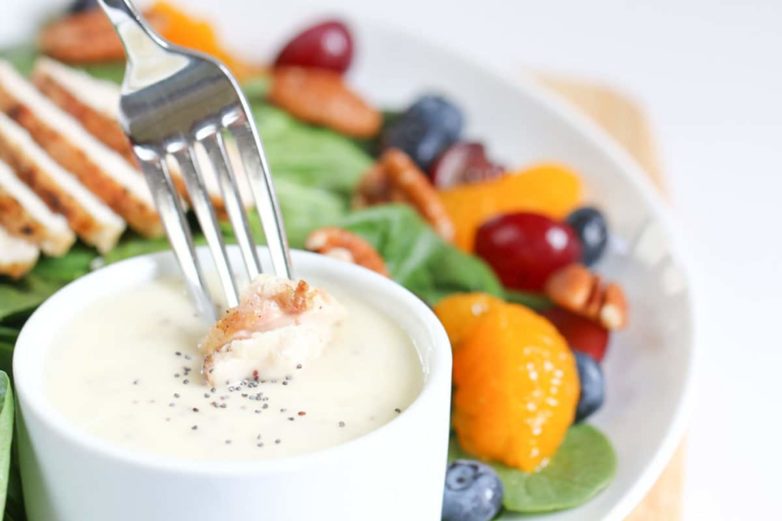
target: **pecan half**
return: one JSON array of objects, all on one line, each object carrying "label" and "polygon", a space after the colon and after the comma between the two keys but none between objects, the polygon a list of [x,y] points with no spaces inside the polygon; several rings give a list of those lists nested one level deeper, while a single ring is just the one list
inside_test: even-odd
[{"label": "pecan half", "polygon": [[356,208],[391,202],[403,202],[412,205],[432,226],[438,234],[448,241],[452,240],[454,233],[454,226],[436,190],[427,177],[405,152],[393,148],[385,151],[375,165],[365,173],[358,186],[353,203]]},{"label": "pecan half", "polygon": [[338,259],[357,264],[388,277],[388,271],[384,261],[374,247],[361,237],[344,229],[336,227],[325,227],[314,231],[307,238],[305,246],[308,250],[331,256]]},{"label": "pecan half", "polygon": [[298,118],[311,123],[327,126],[341,133],[356,137],[372,137],[378,133],[382,122],[381,113],[369,105],[346,85],[341,76],[333,71],[295,67],[282,67],[274,69],[269,96],[270,101],[289,112]]},{"label": "pecan half", "polygon": [[570,311],[590,319],[610,330],[622,328],[627,324],[627,302],[621,287],[614,283],[604,284],[599,276],[591,272],[584,266],[580,264],[571,264],[557,271],[549,277],[545,287],[545,293],[554,303]]},{"label": "pecan half", "polygon": [[[124,60],[125,56],[124,49],[109,20],[101,9],[93,9],[65,16],[45,26],[41,31],[38,38],[41,51],[45,54],[64,62],[71,63],[95,63]],[[158,30],[160,22],[155,16],[145,16],[147,22]]]},{"label": "pecan half", "polygon": [[46,54],[64,62],[73,63],[88,63],[124,60],[124,49],[110,22],[102,10],[97,9],[66,16],[44,27],[39,36],[39,44],[42,51]]}]

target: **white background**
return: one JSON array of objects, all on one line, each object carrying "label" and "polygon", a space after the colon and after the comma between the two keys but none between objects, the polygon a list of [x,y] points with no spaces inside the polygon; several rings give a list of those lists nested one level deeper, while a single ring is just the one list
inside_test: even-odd
[{"label": "white background", "polygon": [[[782,374],[782,343],[778,338],[782,322],[782,236],[778,228],[782,215],[782,1],[764,0],[591,0],[506,0],[456,1],[396,0],[382,3],[365,0],[314,3],[383,20],[452,47],[507,71],[541,70],[572,73],[620,87],[644,105],[653,123],[676,214],[690,243],[699,302],[699,346],[697,403],[689,431],[685,505],[687,519],[736,520],[779,518],[782,514],[780,483],[782,427],[780,406]],[[0,0],[0,41],[24,30],[22,0]],[[258,21],[259,29],[273,20]]]}]

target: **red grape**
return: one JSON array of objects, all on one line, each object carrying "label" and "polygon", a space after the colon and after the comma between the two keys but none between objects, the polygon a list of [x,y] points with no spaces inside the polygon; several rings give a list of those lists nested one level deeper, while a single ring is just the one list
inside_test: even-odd
[{"label": "red grape", "polygon": [[571,349],[590,355],[599,362],[603,361],[609,339],[609,332],[593,321],[558,307],[554,307],[540,313],[554,325],[566,340]]},{"label": "red grape", "polygon": [[514,289],[533,291],[542,291],[548,277],[556,270],[579,260],[581,256],[581,247],[577,237],[569,225],[539,214],[520,212],[498,216],[480,226],[476,235],[475,252],[492,267],[505,286]]},{"label": "red grape", "polygon": [[430,168],[430,175],[435,186],[442,189],[453,187],[458,185],[483,181],[499,177],[504,171],[503,167],[490,161],[487,157],[483,144],[475,142],[457,142],[444,151]]},{"label": "red grape", "polygon": [[274,63],[275,66],[297,66],[309,68],[319,68],[344,73],[350,66],[353,54],[353,42],[351,34],[345,24],[337,20],[328,20],[313,26],[300,33],[287,43],[278,55]]}]

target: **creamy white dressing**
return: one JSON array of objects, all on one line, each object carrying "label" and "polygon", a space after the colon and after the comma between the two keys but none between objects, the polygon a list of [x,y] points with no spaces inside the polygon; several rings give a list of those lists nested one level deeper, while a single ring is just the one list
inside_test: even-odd
[{"label": "creamy white dressing", "polygon": [[340,444],[374,430],[393,419],[415,399],[422,387],[423,375],[417,352],[408,336],[387,317],[361,300],[324,285],[347,310],[348,316],[337,328],[335,337],[319,358],[279,379],[212,390],[199,372],[203,359],[196,347],[209,326],[196,317],[183,287],[176,281],[153,281],[89,305],[62,333],[50,353],[45,369],[49,398],[60,412],[74,424],[99,437],[133,449],[189,459],[228,460],[268,459],[308,452]]}]

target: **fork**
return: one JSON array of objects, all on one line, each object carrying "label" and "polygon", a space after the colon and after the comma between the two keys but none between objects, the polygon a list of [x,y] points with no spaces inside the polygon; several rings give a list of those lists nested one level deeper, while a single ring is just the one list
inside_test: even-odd
[{"label": "fork", "polygon": [[205,236],[228,307],[234,307],[239,301],[238,283],[227,254],[225,242],[204,181],[203,170],[196,153],[196,145],[203,147],[218,181],[230,222],[236,236],[246,273],[251,280],[263,271],[238,187],[237,179],[226,151],[226,137],[235,140],[261,221],[270,254],[272,272],[277,276],[291,278],[291,264],[287,240],[265,153],[246,101],[235,79],[225,66],[209,56],[173,45],[156,34],[145,22],[130,0],[98,0],[121,39],[127,55],[127,65],[121,90],[120,121],[148,183],[168,238],[198,311],[207,319],[216,319],[216,306],[205,282],[204,274],[194,250],[192,235],[165,159],[172,156],[179,167],[199,225]]}]

